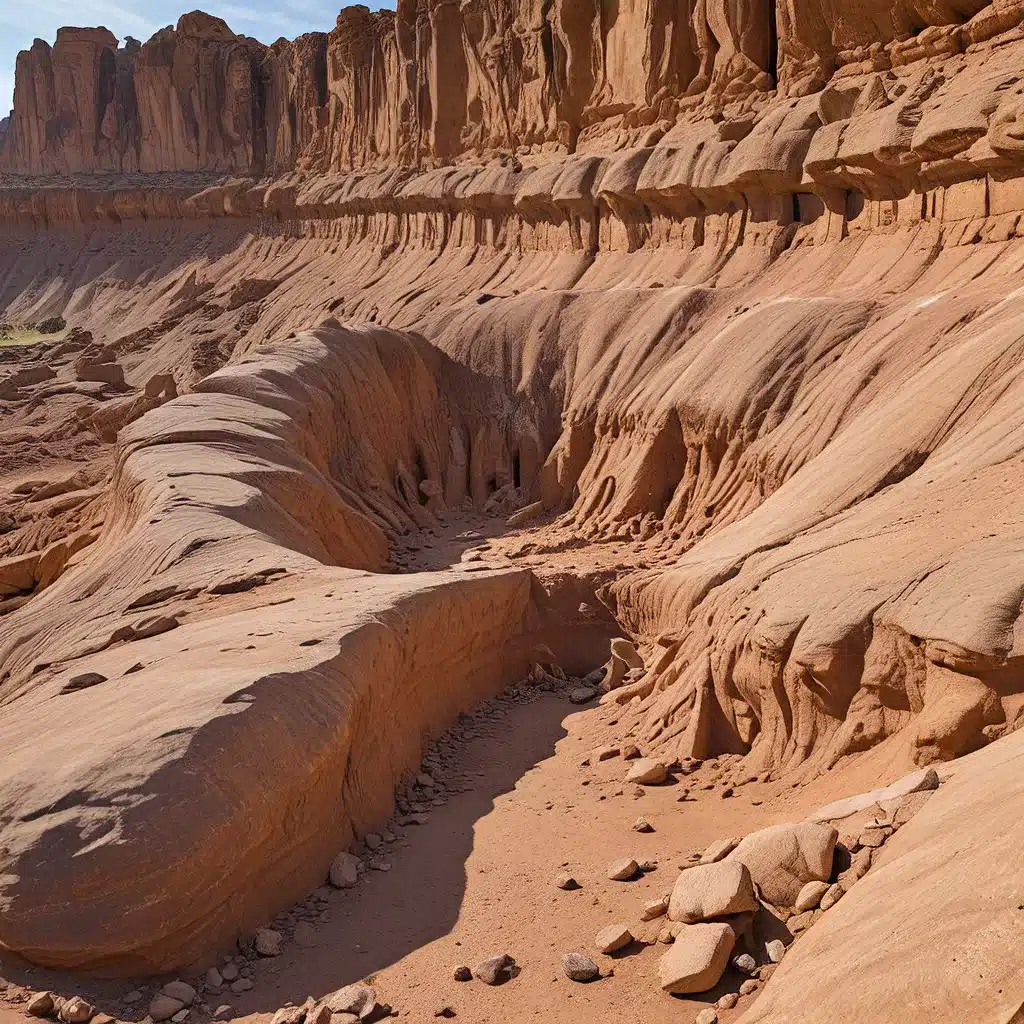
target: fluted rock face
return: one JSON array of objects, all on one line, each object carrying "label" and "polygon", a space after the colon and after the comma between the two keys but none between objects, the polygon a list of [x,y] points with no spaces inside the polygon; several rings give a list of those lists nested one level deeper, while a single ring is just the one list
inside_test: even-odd
[{"label": "fluted rock face", "polygon": [[241,174],[433,167],[456,162],[484,161],[502,153],[529,156],[615,153],[659,147],[647,176],[672,164],[676,195],[698,192],[735,148],[774,190],[797,192],[856,188],[871,196],[905,196],[918,178],[947,182],[1012,167],[1019,149],[1017,65],[1023,6],[1019,0],[903,0],[854,4],[843,0],[622,0],[611,14],[598,0],[400,0],[394,13],[355,6],[341,10],[334,29],[264,46],[200,11],[187,14],[142,45],[129,39],[122,48],[107,29],[62,29],[53,48],[39,39],[17,59],[15,111],[0,144],[0,170],[36,174],[88,171],[208,171]]},{"label": "fluted rock face", "polygon": [[[956,58],[1018,28],[1022,14],[1018,0],[904,0],[855,4],[833,0],[623,0],[611,15],[597,0],[399,0],[395,13],[356,6],[341,10],[334,30],[265,45],[233,33],[222,20],[194,11],[140,46],[130,39],[122,49],[106,29],[62,29],[53,48],[39,39],[17,59],[15,110],[7,133],[0,137],[0,169],[25,173],[200,170],[245,173],[431,165],[510,151],[521,153],[599,151],[653,145],[675,126],[728,115],[731,135],[741,135],[779,99],[821,95],[813,114],[824,127],[885,107],[877,121],[888,146],[913,132],[915,111],[937,84],[915,80],[916,65]],[[1014,113],[1003,136],[1015,148]],[[819,148],[826,148],[842,130],[831,127]]]},{"label": "fluted rock face", "polygon": [[62,28],[53,47],[38,38],[30,49],[19,54],[16,69],[15,105],[8,130],[3,137],[1,166],[5,169],[46,173],[132,169],[132,139],[136,114],[133,87],[133,65],[137,44],[118,50],[117,39],[106,29]]}]

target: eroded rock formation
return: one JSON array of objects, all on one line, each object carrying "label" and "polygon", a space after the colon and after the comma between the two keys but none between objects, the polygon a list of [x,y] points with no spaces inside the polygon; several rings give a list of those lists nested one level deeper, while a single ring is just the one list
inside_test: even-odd
[{"label": "eroded rock formation", "polygon": [[[585,577],[639,647],[640,657],[602,697],[620,731],[663,760],[733,755],[750,772],[796,782],[867,764],[883,774],[975,753],[1024,725],[1020,608],[1021,314],[1017,300],[1024,219],[1021,7],[1014,3],[728,3],[597,5],[571,0],[542,6],[470,1],[342,10],[334,30],[264,47],[197,13],[142,45],[120,48],[106,30],[70,30],[20,56],[15,113],[0,150],[0,303],[12,324],[59,315],[96,335],[95,352],[70,337],[38,357],[4,354],[0,398],[13,426],[0,571],[0,737],[10,784],[0,788],[7,901],[0,940],[41,963],[145,969],[176,967],[266,915],[276,894],[301,895],[343,843],[387,811],[395,775],[413,759],[421,735],[525,665],[521,645],[582,602],[556,600],[568,577]],[[524,510],[501,572],[410,579],[387,574],[394,551],[459,506]],[[927,837],[946,819],[970,840],[960,872],[989,867],[982,822],[941,801],[914,828]],[[32,479],[40,444],[90,468],[57,480]],[[214,810],[201,777],[222,782],[224,833],[199,833],[191,807]],[[797,987],[842,940],[823,929],[804,962],[779,972]],[[291,607],[225,602],[281,577]],[[263,751],[258,800],[231,773],[254,744]],[[360,730],[384,701],[407,710],[369,740]],[[558,557],[585,548],[610,553],[593,574]],[[909,947],[900,940],[879,954],[882,989]],[[297,793],[312,794],[288,836],[279,823]],[[172,839],[190,852],[190,881],[168,862]],[[116,736],[95,732],[115,703],[126,710]],[[246,872],[224,870],[243,835]],[[68,880],[69,902],[49,904],[56,877]],[[820,1002],[836,1020],[842,980]],[[1003,819],[1009,846],[1022,840],[1016,817]],[[927,914],[915,908],[915,943],[927,934]],[[174,901],[186,882],[203,900]],[[248,641],[222,650],[225,629]],[[40,778],[40,756],[62,771]],[[77,690],[83,672],[105,679]]]}]

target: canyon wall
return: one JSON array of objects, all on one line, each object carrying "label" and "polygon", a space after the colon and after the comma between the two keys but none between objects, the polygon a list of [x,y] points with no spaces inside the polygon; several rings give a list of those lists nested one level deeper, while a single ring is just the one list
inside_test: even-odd
[{"label": "canyon wall", "polygon": [[801,180],[827,199],[827,190],[870,177],[872,186],[905,196],[915,175],[959,179],[1019,165],[1019,60],[1015,59],[1024,8],[1017,0],[954,0],[847,5],[825,0],[703,0],[678,5],[662,0],[630,0],[610,12],[594,0],[560,0],[546,4],[480,0],[460,5],[432,0],[402,0],[395,12],[346,7],[329,33],[315,32],[268,46],[232,32],[222,20],[194,11],[145,42],[119,41],[105,28],[61,28],[53,47],[39,39],[17,61],[14,112],[0,143],[0,171],[25,174],[196,170],[243,174],[433,166],[510,154],[538,159],[656,145],[675,151],[696,131],[690,163],[745,145],[776,160],[775,190],[794,191]]}]

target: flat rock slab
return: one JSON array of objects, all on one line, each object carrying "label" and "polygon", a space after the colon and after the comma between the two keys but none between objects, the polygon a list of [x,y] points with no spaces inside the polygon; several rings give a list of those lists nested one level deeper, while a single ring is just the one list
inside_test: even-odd
[{"label": "flat rock slab", "polygon": [[671,994],[683,994],[703,992],[713,988],[719,981],[728,963],[735,941],[735,935],[731,927],[725,923],[716,922],[686,926],[677,936],[673,945],[659,960],[659,979],[663,990]]}]

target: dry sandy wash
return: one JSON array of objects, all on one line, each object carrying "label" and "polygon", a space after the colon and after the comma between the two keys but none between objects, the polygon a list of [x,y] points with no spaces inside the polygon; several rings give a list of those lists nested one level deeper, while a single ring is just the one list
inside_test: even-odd
[{"label": "dry sandy wash", "polygon": [[1024,2],[974,0],[641,0],[609,6],[592,0],[402,0],[396,12],[341,11],[335,29],[265,46],[196,11],[144,43],[74,27],[18,56],[14,110],[0,134],[0,1020],[192,1022],[275,1015],[275,1024],[345,1024],[374,1019],[739,1024],[1024,1022],[1024,100]]}]

